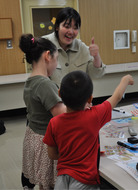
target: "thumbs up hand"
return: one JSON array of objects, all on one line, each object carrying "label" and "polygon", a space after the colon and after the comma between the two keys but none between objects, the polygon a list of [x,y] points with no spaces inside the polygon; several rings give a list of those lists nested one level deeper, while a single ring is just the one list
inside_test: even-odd
[{"label": "thumbs up hand", "polygon": [[92,42],[89,47],[90,55],[94,57],[94,66],[98,68],[101,67],[102,63],[101,58],[99,52],[99,48],[97,44],[95,44],[94,37],[92,37]]},{"label": "thumbs up hand", "polygon": [[94,57],[97,56],[98,56],[99,52],[99,49],[98,45],[95,44],[94,37],[92,37],[92,42],[90,46],[89,47],[90,55]]}]

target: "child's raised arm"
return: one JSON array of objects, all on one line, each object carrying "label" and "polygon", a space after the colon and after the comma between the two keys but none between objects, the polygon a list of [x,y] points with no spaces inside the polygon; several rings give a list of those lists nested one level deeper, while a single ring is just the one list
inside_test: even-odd
[{"label": "child's raised arm", "polygon": [[115,90],[112,96],[106,100],[109,101],[111,104],[113,110],[114,106],[115,108],[116,106],[120,100],[121,100],[124,93],[128,85],[133,85],[134,83],[134,81],[131,75],[126,75],[121,79],[120,83]]}]

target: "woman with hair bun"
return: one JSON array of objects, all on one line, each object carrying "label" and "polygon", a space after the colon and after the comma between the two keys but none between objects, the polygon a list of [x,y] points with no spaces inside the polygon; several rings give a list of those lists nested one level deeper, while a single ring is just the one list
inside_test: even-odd
[{"label": "woman with hair bun", "polygon": [[[65,106],[58,95],[58,89],[55,83],[49,79],[53,72],[57,66],[58,52],[56,46],[50,41],[46,39],[42,38],[34,38],[32,34],[23,34],[20,38],[19,45],[20,49],[25,53],[27,62],[32,65],[32,72],[30,76],[27,80],[24,87],[24,101],[27,108],[27,116],[28,124],[27,126],[23,144],[23,149],[22,180],[22,184],[24,189],[32,189],[38,183],[40,190],[47,190],[54,186],[54,162],[48,158],[47,148],[42,140],[45,134],[49,121],[52,117],[62,113],[66,111],[66,107]],[[29,184],[27,186],[27,179]]]}]

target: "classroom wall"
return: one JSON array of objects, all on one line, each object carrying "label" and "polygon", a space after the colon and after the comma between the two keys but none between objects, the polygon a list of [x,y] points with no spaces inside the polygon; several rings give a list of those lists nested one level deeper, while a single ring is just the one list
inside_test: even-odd
[{"label": "classroom wall", "polygon": [[112,95],[115,89],[119,83],[122,77],[127,74],[131,74],[133,77],[135,82],[133,86],[128,86],[125,93],[131,93],[138,92],[138,72],[136,71],[132,72],[125,72],[117,73],[107,74],[103,76],[103,77],[99,79],[95,79],[93,80],[94,86],[94,97],[101,97],[108,96]]},{"label": "classroom wall", "polygon": [[[95,43],[97,43],[100,49],[100,52],[103,62],[107,65],[125,63],[138,62],[138,39],[137,42],[133,44],[136,46],[136,53],[133,53],[131,47],[132,43],[131,38],[131,31],[136,29],[138,33],[138,24],[137,20],[138,16],[138,1],[136,0],[89,0],[83,1],[85,0],[79,0],[79,12],[81,16],[82,21],[82,25],[80,31],[80,36],[83,42],[84,41],[88,46],[91,42],[91,39],[93,35],[95,38]],[[114,49],[114,31],[116,31],[117,30],[129,30],[130,32],[129,38],[130,40],[130,48],[126,49]]]},{"label": "classroom wall", "polygon": [[[14,74],[25,73],[25,65],[23,62],[23,54],[19,48],[19,38],[22,33],[21,15],[20,8],[20,0],[0,0],[0,19],[6,18],[10,18],[12,22],[12,29],[11,27],[12,33],[12,39],[11,37],[12,43],[12,48],[7,49],[7,40],[9,39],[0,39],[0,75],[9,75]],[[5,26],[5,34],[7,29],[8,31],[9,29],[8,24],[6,29],[6,23]],[[4,29],[3,28],[3,25],[1,23],[0,30]]]},{"label": "classroom wall", "polygon": [[[88,45],[90,44],[90,40],[93,35],[95,36],[95,41],[99,46],[102,59],[105,64],[108,65],[111,63],[113,65],[123,63],[129,63],[138,61],[138,53],[132,54],[131,49],[127,50],[113,50],[113,41],[112,37],[113,29],[135,29],[138,30],[137,14],[138,14],[138,0],[79,0],[75,0],[74,3],[75,8],[79,10],[82,20],[82,25],[80,33],[80,38]],[[23,55],[18,47],[18,39],[22,32],[32,32],[32,26],[30,23],[30,2],[40,2],[39,7],[41,7],[44,2],[49,3],[56,3],[56,0],[44,1],[36,0],[0,0],[0,18],[4,18],[11,17],[13,24],[13,49],[6,50],[6,40],[0,40],[0,75],[7,75],[25,73],[25,65],[23,62]],[[130,74],[134,77],[135,82],[134,86],[129,86],[125,92],[128,93],[138,92],[138,71],[126,71],[128,72],[110,73],[105,74],[102,78],[93,80],[94,86],[94,97],[102,97],[111,95],[119,82],[122,76],[126,74]],[[20,108],[24,107],[23,96],[23,89],[24,83],[17,84],[15,83],[13,84],[5,85],[1,85],[0,102],[1,106],[0,110],[6,110]],[[22,9],[23,3],[26,1],[29,6],[25,8],[25,13],[21,14],[23,10]],[[62,4],[58,7],[62,7],[70,0],[62,1]],[[23,17],[27,17],[28,21],[29,21],[26,26],[25,22]],[[28,30],[29,25],[31,25],[31,29]],[[121,27],[124,22],[125,27]],[[120,17],[117,16],[121,13]],[[126,2],[127,6],[124,6]],[[113,25],[117,27],[113,28]],[[21,4],[21,10],[20,7],[20,2]],[[120,4],[123,8],[121,9]],[[128,12],[129,8],[131,10]]]},{"label": "classroom wall", "polygon": [[[132,46],[131,39],[131,30],[138,30],[138,24],[137,20],[138,16],[138,0],[85,0],[87,1],[82,0],[78,0],[79,13],[80,13],[82,21],[82,25],[80,31],[80,36],[81,40],[85,42],[88,46],[91,42],[91,38],[94,36],[96,45],[98,44],[101,57],[103,61],[107,66],[111,66],[111,73],[107,72],[101,79],[93,79],[94,85],[94,97],[98,97],[107,96],[112,94],[116,86],[119,82],[122,76],[126,74],[131,74],[134,78],[135,82],[134,86],[127,87],[126,93],[137,92],[138,90],[138,58],[138,40],[135,44],[136,48],[136,53],[132,53],[131,44]],[[114,45],[113,34],[114,30],[130,30],[130,49],[123,49],[115,50]],[[132,69],[134,71],[127,71]],[[121,72],[121,70],[126,72]],[[127,65],[127,68],[124,66]],[[119,72],[116,72],[117,69]]]},{"label": "classroom wall", "polygon": [[0,111],[12,110],[21,108],[25,108],[25,104],[23,98],[23,92],[24,86],[24,82],[20,82],[22,83],[14,83],[10,84],[0,85]]}]

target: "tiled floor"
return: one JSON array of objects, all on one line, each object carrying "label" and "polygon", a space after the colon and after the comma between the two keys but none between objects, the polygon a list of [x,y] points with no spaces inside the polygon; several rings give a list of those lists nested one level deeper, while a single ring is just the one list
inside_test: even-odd
[{"label": "tiled floor", "polygon": [[[20,177],[21,179],[22,158],[22,148],[23,140],[25,132],[26,118],[25,116],[19,116],[15,117],[3,118],[5,125],[6,129],[6,133],[0,135],[0,190],[22,190],[21,182]],[[38,189],[38,187],[34,188],[37,189]]]}]

